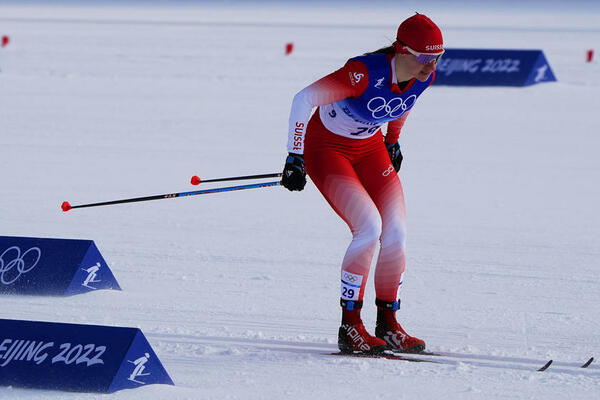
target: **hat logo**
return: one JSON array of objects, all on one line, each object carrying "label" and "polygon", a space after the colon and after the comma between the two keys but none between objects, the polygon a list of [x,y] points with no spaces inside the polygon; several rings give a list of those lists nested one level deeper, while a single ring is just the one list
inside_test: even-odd
[{"label": "hat logo", "polygon": [[426,45],[425,48],[426,51],[439,50],[443,50],[443,45],[439,44],[437,45]]}]

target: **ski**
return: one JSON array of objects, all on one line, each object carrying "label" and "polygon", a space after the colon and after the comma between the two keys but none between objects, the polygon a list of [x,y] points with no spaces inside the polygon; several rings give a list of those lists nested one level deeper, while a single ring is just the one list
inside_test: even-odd
[{"label": "ski", "polygon": [[580,366],[582,367],[579,368],[586,368],[594,361],[594,357],[591,357],[587,362]]},{"label": "ski", "polygon": [[578,374],[577,370],[584,374],[583,369],[589,367],[595,359],[592,357],[582,364],[570,362],[556,362],[551,359],[546,361],[533,359],[476,354],[457,353],[431,352],[426,351],[418,353],[400,352],[391,350],[387,350],[381,353],[345,353],[341,352],[331,353],[323,353],[321,354],[342,357],[346,357],[380,359],[427,363],[455,366],[466,365],[473,367],[480,367],[538,372],[550,371],[559,373]]},{"label": "ski", "polygon": [[362,353],[358,352],[354,353],[338,352],[330,353],[326,353],[326,355],[346,357],[380,359],[397,360],[411,362],[438,363],[443,363],[436,360],[432,360],[408,356],[403,354],[395,353],[389,351],[385,351],[381,353]]},{"label": "ski", "polygon": [[546,364],[537,370],[538,371],[546,371],[550,366],[553,362],[553,360],[549,360]]},{"label": "ski", "polygon": [[532,371],[546,371],[554,361],[552,360],[547,361],[544,365],[539,368],[535,369],[525,366],[521,366],[497,362],[481,362],[476,360],[464,359],[457,360],[434,353],[404,353],[387,350],[382,353],[345,353],[341,352],[333,353],[326,353],[327,355],[342,356],[360,358],[382,359],[403,361],[412,362],[418,362],[449,365],[456,366],[462,363],[476,367],[506,368],[511,369],[520,369]]},{"label": "ski", "polygon": [[[435,352],[425,351],[415,353],[395,351],[391,351],[395,354],[404,355],[412,355],[415,357],[425,356],[423,357],[433,357],[435,358],[440,357],[452,359],[459,359],[468,362],[472,360],[479,360],[487,362],[506,363],[511,363],[536,364],[542,361],[537,360],[512,357],[505,357],[476,354]],[[582,368],[586,368],[592,364],[596,359],[592,357],[584,363],[579,365],[572,363],[556,363],[552,360],[547,361],[543,366],[537,369],[537,371],[546,371],[553,364],[561,367]]]}]

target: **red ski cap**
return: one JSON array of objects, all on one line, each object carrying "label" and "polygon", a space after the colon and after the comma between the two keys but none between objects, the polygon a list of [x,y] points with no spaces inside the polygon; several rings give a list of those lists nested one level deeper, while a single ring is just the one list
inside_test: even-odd
[{"label": "red ski cap", "polygon": [[423,14],[418,13],[402,22],[398,28],[397,33],[396,51],[401,52],[401,46],[404,45],[419,53],[439,54],[443,53],[443,39],[441,31],[433,21]]}]

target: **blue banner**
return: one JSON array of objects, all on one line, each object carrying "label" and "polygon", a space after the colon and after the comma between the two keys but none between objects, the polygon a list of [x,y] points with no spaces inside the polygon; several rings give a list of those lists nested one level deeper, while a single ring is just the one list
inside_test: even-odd
[{"label": "blue banner", "polygon": [[480,49],[447,49],[437,65],[434,85],[477,86],[526,86],[544,82],[556,81],[554,74],[542,50],[502,50]]},{"label": "blue banner", "polygon": [[93,241],[89,240],[57,239],[0,236],[0,293],[5,294],[64,295],[72,295],[100,289],[110,289],[121,290],[114,276]]},{"label": "blue banner", "polygon": [[142,332],[136,328],[131,328],[0,319],[0,385],[29,388],[110,393],[118,390],[135,388],[151,384],[174,384]]}]

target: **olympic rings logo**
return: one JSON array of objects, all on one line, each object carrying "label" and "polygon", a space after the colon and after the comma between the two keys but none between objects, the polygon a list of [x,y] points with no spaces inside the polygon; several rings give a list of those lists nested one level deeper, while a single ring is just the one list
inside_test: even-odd
[{"label": "olympic rings logo", "polygon": [[359,279],[356,276],[347,274],[344,274],[344,275],[343,279],[348,282],[355,282]]},{"label": "olympic rings logo", "polygon": [[417,95],[411,95],[405,99],[398,97],[393,98],[388,101],[382,97],[373,97],[367,104],[367,109],[372,112],[372,117],[376,119],[380,119],[388,116],[394,118],[401,116],[405,111],[413,106],[416,101]]},{"label": "olympic rings logo", "polygon": [[[0,282],[5,285],[10,285],[19,279],[21,275],[29,272],[35,268],[41,257],[41,250],[37,247],[33,247],[21,254],[21,249],[16,245],[5,250],[0,256]],[[11,252],[14,253],[12,260],[10,257]]]}]

